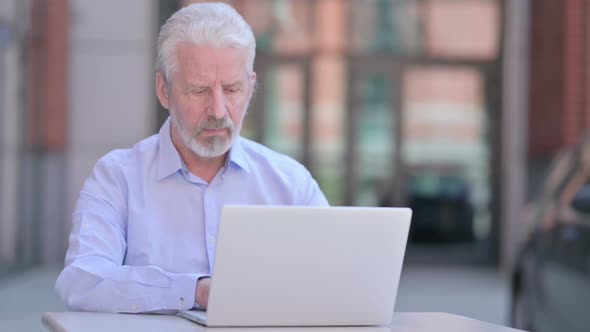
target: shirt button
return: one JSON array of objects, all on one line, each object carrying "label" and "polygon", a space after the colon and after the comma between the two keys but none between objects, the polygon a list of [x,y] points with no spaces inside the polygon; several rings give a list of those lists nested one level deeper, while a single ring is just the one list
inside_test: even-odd
[{"label": "shirt button", "polygon": [[88,230],[89,228],[88,224],[84,224],[83,227],[84,230]]},{"label": "shirt button", "polygon": [[137,308],[137,306],[138,305],[135,304],[131,305],[131,309],[134,310],[138,309]]},{"label": "shirt button", "polygon": [[179,303],[181,307],[184,307],[185,303],[184,299],[182,298],[181,298]]}]

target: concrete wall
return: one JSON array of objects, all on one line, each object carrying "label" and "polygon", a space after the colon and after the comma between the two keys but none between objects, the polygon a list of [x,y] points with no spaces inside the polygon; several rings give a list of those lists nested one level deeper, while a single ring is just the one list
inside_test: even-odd
[{"label": "concrete wall", "polygon": [[19,36],[22,32],[22,22],[16,20],[18,7],[17,0],[6,0],[0,2],[0,268],[4,265],[12,265],[15,256],[17,235],[17,187],[17,181],[21,119],[20,112],[23,101],[21,95],[22,80],[20,74],[22,70],[21,53],[19,42]]}]

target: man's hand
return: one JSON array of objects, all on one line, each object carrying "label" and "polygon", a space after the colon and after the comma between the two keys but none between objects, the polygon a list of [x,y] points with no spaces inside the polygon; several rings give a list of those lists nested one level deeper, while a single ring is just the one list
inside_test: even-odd
[{"label": "man's hand", "polygon": [[200,278],[197,283],[195,291],[195,301],[202,307],[206,309],[208,305],[209,296],[210,282],[211,278],[207,277],[203,277],[205,278]]}]

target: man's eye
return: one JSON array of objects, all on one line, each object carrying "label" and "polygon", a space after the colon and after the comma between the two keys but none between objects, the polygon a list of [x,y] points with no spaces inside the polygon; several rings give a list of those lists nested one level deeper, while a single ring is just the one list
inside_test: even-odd
[{"label": "man's eye", "polygon": [[226,88],[226,90],[225,88],[226,92],[231,94],[239,92],[239,88]]},{"label": "man's eye", "polygon": [[207,89],[196,89],[194,90],[190,90],[191,94],[198,95],[204,95],[207,91]]}]

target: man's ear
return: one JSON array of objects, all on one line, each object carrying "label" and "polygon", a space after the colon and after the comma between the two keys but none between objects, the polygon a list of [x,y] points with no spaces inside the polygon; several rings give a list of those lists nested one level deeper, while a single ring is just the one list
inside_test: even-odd
[{"label": "man's ear", "polygon": [[157,71],[156,76],[156,93],[159,100],[163,108],[168,109],[169,109],[169,102],[168,85],[165,79],[161,73]]}]

